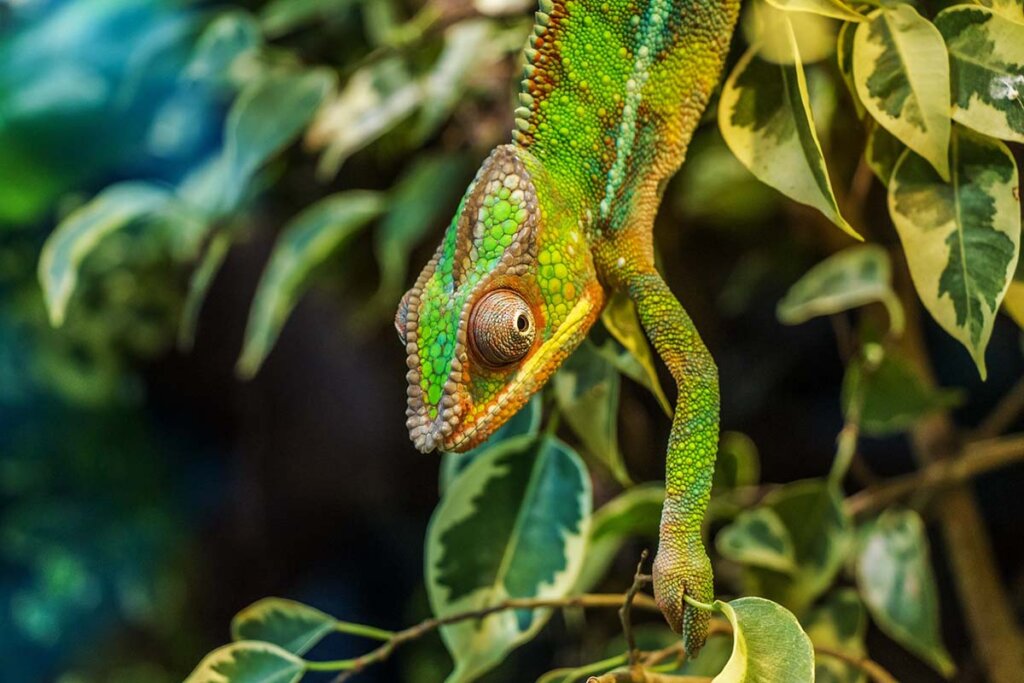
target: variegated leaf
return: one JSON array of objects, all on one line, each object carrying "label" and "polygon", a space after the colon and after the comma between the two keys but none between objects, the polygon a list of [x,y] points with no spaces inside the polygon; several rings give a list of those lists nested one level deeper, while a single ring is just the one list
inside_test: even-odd
[{"label": "variegated leaf", "polygon": [[897,162],[907,148],[904,144],[884,128],[872,121],[869,130],[865,152],[866,162],[876,176],[884,185],[888,186]]},{"label": "variegated leaf", "polygon": [[767,2],[777,8],[785,11],[806,12],[841,20],[858,22],[866,20],[863,16],[840,0],[767,0]]},{"label": "variegated leaf", "polygon": [[858,22],[848,22],[843,23],[839,31],[837,39],[837,63],[843,79],[854,105],[858,118],[863,120],[866,110],[857,91],[853,73],[853,51],[854,39]]},{"label": "variegated leaf", "polygon": [[297,683],[305,672],[305,664],[302,659],[273,644],[253,641],[242,641],[219,648],[205,657],[191,674],[186,678],[184,683]]},{"label": "variegated leaf", "polygon": [[[868,624],[865,609],[856,591],[850,588],[840,588],[829,595],[804,619],[804,627],[814,646],[837,651],[858,659],[867,655],[865,639]],[[815,683],[863,683],[867,677],[859,668],[848,662],[826,654],[816,656],[815,671]]]},{"label": "variegated leaf", "polygon": [[889,187],[889,209],[906,253],[911,274],[919,295],[929,312],[946,331],[964,344],[974,359],[982,377],[986,376],[984,353],[991,334],[995,316],[1017,264],[1021,225],[1017,168],[1012,155],[1002,143],[957,126],[951,146],[951,180],[945,183],[924,160],[908,151],[898,163]]},{"label": "variegated leaf", "polygon": [[814,680],[814,654],[811,642],[793,614],[780,605],[759,597],[745,597],[726,603],[717,600],[714,607],[724,614],[732,626],[734,634],[733,652],[724,669],[713,679],[713,683],[805,682]]},{"label": "variegated leaf", "polygon": [[1024,22],[1024,0],[978,0],[979,3],[1001,14],[1014,21],[1020,22]]},{"label": "variegated leaf", "polygon": [[335,630],[336,619],[314,608],[294,601],[278,598],[265,598],[240,611],[233,619],[231,625],[232,638],[236,641],[260,641],[274,644],[293,654],[300,656],[307,652],[328,634]]},{"label": "variegated leaf", "polygon": [[1001,139],[1024,142],[1024,22],[1014,22],[988,9],[970,5],[958,5],[942,11],[935,19],[935,24],[945,39],[952,62],[954,108],[953,119],[977,131]]},{"label": "variegated leaf", "polygon": [[759,567],[790,574],[796,570],[796,561],[794,547],[789,532],[777,513],[766,506],[745,511],[739,514],[735,520],[721,531],[716,538],[716,547],[722,556],[740,564]]},{"label": "variegated leaf", "polygon": [[[569,447],[551,437],[542,438],[522,437],[503,442],[474,461],[452,484],[433,515],[427,534],[425,566],[428,596],[436,617],[487,607],[510,598],[558,598],[567,595],[576,582],[584,560],[592,502],[590,481],[581,459]],[[550,610],[515,610],[496,613],[481,620],[460,622],[442,628],[443,638],[456,664],[448,683],[472,681],[501,662],[510,651],[532,638],[546,623]]]},{"label": "variegated leaf", "polygon": [[950,129],[949,61],[942,36],[934,26],[905,3],[872,11],[867,22],[859,25],[855,34],[853,69],[856,87],[862,101],[872,117],[909,147],[931,163],[943,178],[949,178],[948,152]]},{"label": "variegated leaf", "polygon": [[840,214],[811,115],[806,82],[792,29],[787,20],[782,24],[794,61],[790,64],[773,63],[758,57],[758,46],[752,47],[741,59],[724,86],[718,110],[720,127],[723,137],[734,154],[756,177],[796,201],[818,209],[842,229],[855,237],[860,237]]}]

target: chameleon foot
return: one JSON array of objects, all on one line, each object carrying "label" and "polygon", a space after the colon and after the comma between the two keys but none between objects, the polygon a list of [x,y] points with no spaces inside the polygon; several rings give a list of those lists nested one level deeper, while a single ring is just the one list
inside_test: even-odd
[{"label": "chameleon foot", "polygon": [[659,548],[653,567],[653,580],[656,603],[674,632],[682,634],[687,657],[695,657],[707,639],[710,621],[710,613],[687,604],[684,600],[685,594],[700,602],[709,604],[714,601],[713,578],[710,561],[702,547],[698,552],[682,553],[674,548]]}]

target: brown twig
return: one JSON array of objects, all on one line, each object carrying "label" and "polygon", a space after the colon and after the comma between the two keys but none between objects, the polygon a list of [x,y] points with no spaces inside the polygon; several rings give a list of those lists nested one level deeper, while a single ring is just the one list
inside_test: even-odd
[{"label": "brown twig", "polygon": [[973,432],[972,437],[976,439],[985,439],[995,437],[1006,431],[1024,412],[1024,377],[1022,377],[1001,399],[992,411]]},{"label": "brown twig", "polygon": [[652,577],[643,573],[643,567],[648,557],[648,549],[643,549],[634,576],[633,583],[627,591],[623,603],[618,612],[627,646],[627,654],[629,665],[633,667],[637,664],[639,655],[637,649],[631,621],[631,611],[633,602],[640,590],[652,581]]},{"label": "brown twig", "polygon": [[969,480],[984,473],[1024,460],[1024,434],[965,444],[961,458],[938,460],[911,474],[893,478],[852,495],[846,499],[846,509],[850,515],[857,516],[880,510],[911,495],[941,490]]},{"label": "brown twig", "polygon": [[[567,608],[571,607],[592,608],[617,608],[623,606],[624,594],[586,594],[558,599],[509,599],[484,608],[452,614],[444,617],[427,619],[412,627],[396,632],[392,638],[379,647],[364,655],[353,660],[348,670],[341,672],[332,683],[342,683],[370,666],[383,662],[401,645],[417,639],[446,625],[467,621],[478,620],[499,612],[518,609]],[[658,612],[657,606],[651,597],[642,593],[634,596],[633,603],[636,607],[649,611]]]},{"label": "brown twig", "polygon": [[855,656],[838,650],[826,647],[816,646],[815,651],[816,655],[823,655],[837,659],[862,671],[870,679],[876,683],[898,683],[897,679],[879,664],[868,658]]}]

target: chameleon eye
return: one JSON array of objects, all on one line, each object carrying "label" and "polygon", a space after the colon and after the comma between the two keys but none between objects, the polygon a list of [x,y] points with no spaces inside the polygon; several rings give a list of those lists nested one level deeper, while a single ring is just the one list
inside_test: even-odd
[{"label": "chameleon eye", "polygon": [[500,367],[522,360],[532,347],[536,333],[533,313],[525,300],[514,291],[502,289],[487,294],[474,306],[470,322],[470,328],[472,344],[478,356],[488,365]]}]

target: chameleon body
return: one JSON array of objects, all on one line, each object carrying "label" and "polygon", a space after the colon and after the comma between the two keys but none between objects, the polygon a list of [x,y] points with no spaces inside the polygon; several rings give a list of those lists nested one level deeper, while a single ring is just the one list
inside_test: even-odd
[{"label": "chameleon body", "polygon": [[685,605],[684,594],[706,603],[714,600],[711,567],[702,542],[701,527],[709,496],[719,433],[719,398],[716,366],[686,312],[655,269],[652,230],[665,185],[683,161],[687,145],[719,77],[738,12],[738,0],[542,0],[529,43],[512,144],[498,147],[481,167],[435,255],[401,303],[395,324],[408,352],[408,429],[419,450],[464,451],[480,443],[525,404],[583,339],[612,291],[624,290],[634,302],[647,335],[676,380],[679,392],[667,454],[666,495],[653,574],[655,593],[660,608],[691,654],[699,649],[707,636],[708,614]]}]

